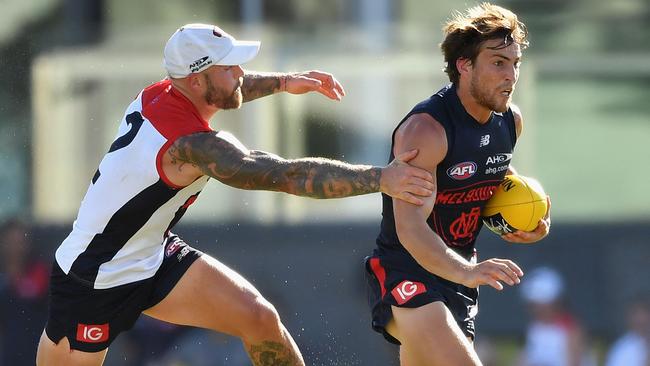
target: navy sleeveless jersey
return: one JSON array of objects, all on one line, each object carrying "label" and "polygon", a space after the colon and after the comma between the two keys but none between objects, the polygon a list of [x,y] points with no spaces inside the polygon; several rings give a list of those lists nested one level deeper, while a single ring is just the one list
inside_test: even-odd
[{"label": "navy sleeveless jersey", "polygon": [[[412,114],[427,113],[440,123],[445,129],[448,145],[448,150],[444,159],[437,167],[437,195],[435,204],[427,223],[442,239],[448,246],[468,260],[473,254],[475,241],[482,226],[481,210],[507,172],[516,140],[516,133],[513,114],[510,108],[504,113],[493,113],[489,121],[481,125],[466,111],[457,95],[455,86],[448,85],[426,100],[416,105],[398,125],[395,130]],[[395,227],[392,198],[383,193],[383,206],[381,230],[376,242],[380,250],[406,251],[399,240]],[[391,146],[390,161],[394,158],[393,150],[395,131]]]}]

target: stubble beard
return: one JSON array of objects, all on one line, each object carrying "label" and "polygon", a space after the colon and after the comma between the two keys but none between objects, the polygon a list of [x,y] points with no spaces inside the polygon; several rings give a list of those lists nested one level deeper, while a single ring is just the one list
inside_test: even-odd
[{"label": "stubble beard", "polygon": [[508,110],[511,98],[510,96],[505,102],[498,101],[499,96],[490,93],[492,92],[482,85],[477,75],[473,75],[470,85],[470,95],[475,99],[478,104],[495,112],[500,113],[506,112]]},{"label": "stubble beard", "polygon": [[233,92],[229,94],[223,89],[216,89],[210,80],[207,76],[205,77],[207,89],[204,98],[207,104],[212,105],[220,109],[226,110],[227,109],[237,109],[241,107],[243,99],[240,86],[237,86]]}]

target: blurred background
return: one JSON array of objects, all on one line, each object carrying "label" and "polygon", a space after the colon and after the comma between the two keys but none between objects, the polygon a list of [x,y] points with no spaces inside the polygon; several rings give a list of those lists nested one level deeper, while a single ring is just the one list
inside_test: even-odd
[{"label": "blurred background", "polygon": [[[411,0],[238,0],[135,1],[119,0],[0,0],[0,245],[0,365],[31,365],[46,316],[47,283],[54,250],[67,234],[92,175],[114,137],[125,108],[143,87],[164,77],[162,49],[167,38],[182,24],[196,22],[214,23],[240,39],[262,40],[261,53],[245,68],[263,71],[298,71],[316,68],[334,73],[348,94],[339,104],[316,94],[304,96],[279,95],[246,104],[238,111],[219,112],[212,122],[213,128],[231,131],[248,147],[277,153],[285,157],[322,156],[358,163],[386,165],[392,128],[416,104],[447,83],[439,48],[442,24],[456,9],[461,11],[479,2]],[[520,173],[538,178],[553,201],[553,228],[547,240],[531,246],[508,245],[486,230],[477,241],[480,257],[510,257],[531,273],[532,294],[513,287],[500,292],[482,287],[477,346],[486,365],[647,365],[650,340],[650,193],[650,148],[650,0],[505,0],[493,2],[516,12],[529,28],[531,46],[525,52],[515,101],[524,113],[525,131],[517,146],[514,165]],[[248,278],[275,305],[311,365],[397,365],[396,349],[371,330],[362,262],[374,247],[381,211],[379,194],[324,202],[273,193],[240,191],[211,182],[175,231],[190,244],[213,255]],[[165,324],[143,317],[132,331],[123,334],[109,351],[106,365],[248,365],[242,347],[231,338]],[[550,360],[550,355],[575,361]]]}]

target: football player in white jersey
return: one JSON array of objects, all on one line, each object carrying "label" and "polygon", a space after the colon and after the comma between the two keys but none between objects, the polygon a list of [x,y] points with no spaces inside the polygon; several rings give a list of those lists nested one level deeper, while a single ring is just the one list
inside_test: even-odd
[{"label": "football player in white jersey", "polygon": [[166,44],[163,61],[169,77],[144,89],[127,109],[116,138],[100,165],[83,200],[71,233],[57,250],[51,281],[49,318],[39,344],[37,365],[101,365],[110,344],[120,332],[130,329],[141,313],[172,323],[205,328],[240,337],[254,365],[304,365],[304,361],[294,341],[282,323],[276,310],[247,280],[215,259],[190,247],[170,230],[196,198],[209,177],[236,188],[277,191],[314,198],[336,198],[379,192],[419,205],[433,192],[432,174],[405,164],[417,155],[416,150],[405,152],[385,168],[353,164],[320,158],[285,159],[270,153],[248,149],[231,134],[214,131],[207,122],[220,110],[239,108],[241,103],[280,92],[295,94],[318,92],[333,100],[340,100],[345,91],[332,75],[318,71],[298,73],[262,73],[245,71],[240,65],[254,58],[259,49],[259,42],[238,41],[214,25],[188,24],[175,32]]}]

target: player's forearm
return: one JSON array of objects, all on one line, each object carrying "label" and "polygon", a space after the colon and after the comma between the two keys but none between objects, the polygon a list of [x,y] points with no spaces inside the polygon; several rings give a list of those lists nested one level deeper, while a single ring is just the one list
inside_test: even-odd
[{"label": "player's forearm", "polygon": [[379,192],[382,168],[365,165],[353,165],[339,161],[320,158],[307,158],[292,160],[287,160],[269,153],[257,151],[251,151],[250,158],[245,160],[237,172],[226,179],[219,179],[223,182],[241,189],[278,191],[300,196],[322,199],[340,198]]},{"label": "player's forearm", "polygon": [[413,220],[407,220],[411,222],[401,223],[397,225],[397,231],[400,241],[419,264],[428,271],[434,274],[453,282],[462,284],[465,280],[465,276],[470,270],[471,264],[461,256],[447,246],[437,234],[431,230],[425,222],[421,223]]},{"label": "player's forearm", "polygon": [[285,90],[286,74],[282,73],[273,73],[250,71],[247,70],[243,78],[243,83],[241,87],[243,99],[243,102],[247,102]]},{"label": "player's forearm", "polygon": [[295,195],[321,199],[340,198],[379,192],[380,188],[381,168],[365,165],[352,165],[338,161],[319,158],[306,158],[288,162],[288,167],[281,173],[284,178],[284,182],[281,186],[282,191]]}]

